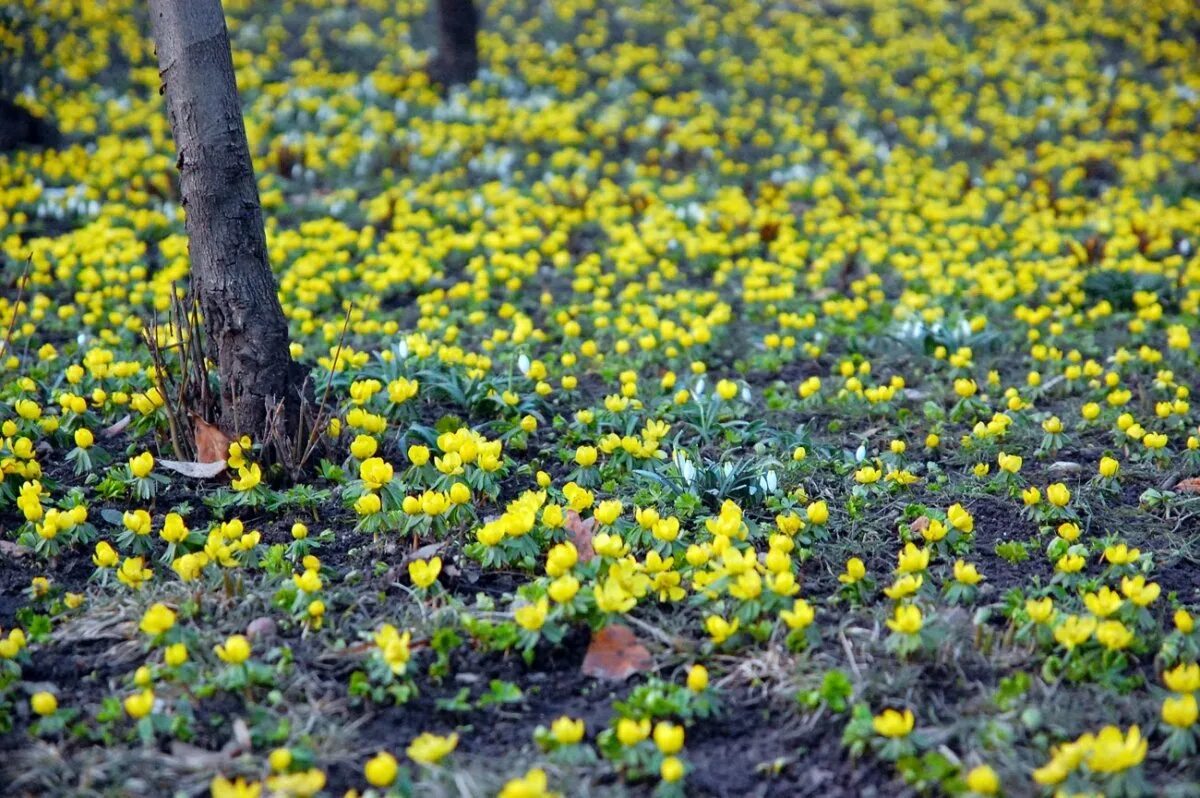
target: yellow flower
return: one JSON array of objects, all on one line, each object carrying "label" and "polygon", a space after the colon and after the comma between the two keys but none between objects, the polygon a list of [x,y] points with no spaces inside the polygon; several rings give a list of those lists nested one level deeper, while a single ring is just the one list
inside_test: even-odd
[{"label": "yellow flower", "polygon": [[865,466],[855,472],[855,480],[861,484],[872,484],[878,481],[881,476],[881,472],[876,468],[872,466]]},{"label": "yellow flower", "polygon": [[377,513],[381,510],[382,504],[381,500],[378,494],[370,493],[365,493],[358,497],[355,501],[353,506],[357,514],[361,516],[368,516]]},{"label": "yellow flower", "polygon": [[42,691],[33,694],[30,699],[30,705],[33,712],[40,716],[47,716],[52,714],[57,711],[58,705],[56,696],[52,693],[46,691]]},{"label": "yellow flower", "polygon": [[406,750],[408,757],[419,764],[428,765],[434,765],[450,753],[456,748],[459,738],[457,733],[453,733],[447,736],[439,736],[427,732],[420,735],[411,742]]},{"label": "yellow flower", "polygon": [[391,464],[378,457],[371,457],[361,462],[359,470],[361,480],[368,489],[377,490],[393,478],[393,469]]},{"label": "yellow flower", "polygon": [[581,741],[585,733],[585,722],[581,719],[573,719],[567,716],[561,716],[552,723],[550,731],[556,741],[561,745],[572,745]]},{"label": "yellow flower", "polygon": [[898,634],[917,634],[923,626],[923,618],[920,609],[914,605],[897,605],[894,610],[893,618],[886,620],[886,625]]},{"label": "yellow flower", "polygon": [[685,731],[682,726],[666,721],[660,721],[655,726],[653,732],[653,740],[660,752],[666,755],[673,755],[682,749],[684,744]]},{"label": "yellow flower", "polygon": [[103,568],[111,568],[115,566],[120,559],[119,555],[107,541],[101,541],[96,544],[94,556],[92,558],[93,563],[98,567]]},{"label": "yellow flower", "polygon": [[918,548],[913,542],[908,542],[898,556],[898,571],[905,574],[923,572],[928,566],[930,555],[929,549]]},{"label": "yellow flower", "polygon": [[214,651],[221,660],[232,665],[237,665],[246,661],[251,656],[251,644],[245,636],[238,634],[228,636],[224,644],[219,644],[214,647]]},{"label": "yellow flower", "polygon": [[247,467],[238,468],[238,477],[232,480],[231,484],[234,490],[240,492],[250,491],[257,487],[261,481],[262,475],[260,466],[256,463],[252,463]]},{"label": "yellow flower", "polygon": [[607,526],[612,524],[620,517],[622,510],[622,503],[618,500],[607,500],[602,502],[594,509],[594,516],[599,523]]},{"label": "yellow flower", "polygon": [[897,578],[891,586],[884,588],[884,592],[887,597],[896,600],[906,598],[913,595],[919,590],[923,583],[924,579],[921,575],[906,574]]},{"label": "yellow flower", "polygon": [[873,717],[873,729],[882,736],[895,739],[905,737],[911,733],[915,723],[915,719],[911,710],[907,709],[900,711],[890,708]]},{"label": "yellow flower", "polygon": [[1148,742],[1141,737],[1139,727],[1135,724],[1129,728],[1128,733],[1123,735],[1116,726],[1106,726],[1095,736],[1086,759],[1087,767],[1094,772],[1103,773],[1117,773],[1138,765],[1143,761],[1148,747]]},{"label": "yellow flower", "polygon": [[147,688],[138,693],[135,693],[126,697],[123,702],[123,706],[128,715],[132,718],[139,719],[149,714],[153,708],[155,697],[153,691]]},{"label": "yellow flower", "polygon": [[548,781],[546,773],[540,768],[530,769],[524,776],[509,780],[502,788],[497,798],[560,798],[558,793],[548,791]]},{"label": "yellow flower", "polygon": [[150,474],[154,466],[155,462],[153,455],[147,451],[135,456],[128,461],[129,468],[134,477],[139,478],[145,478]]},{"label": "yellow flower", "polygon": [[1135,605],[1143,607],[1147,606],[1157,599],[1161,593],[1161,587],[1156,583],[1147,584],[1144,575],[1140,574],[1132,578],[1123,577],[1121,584],[1122,593]]},{"label": "yellow flower", "polygon": [[1171,670],[1164,672],[1163,677],[1164,684],[1170,689],[1178,693],[1188,693],[1200,690],[1200,664],[1194,663],[1181,663]]},{"label": "yellow flower", "polygon": [[809,522],[817,525],[824,524],[828,520],[829,514],[827,503],[823,500],[819,500],[809,504],[806,509],[806,516]]},{"label": "yellow flower", "polygon": [[717,383],[716,390],[722,400],[729,401],[735,398],[738,393],[738,386],[733,380],[723,379]]},{"label": "yellow flower", "polygon": [[262,784],[258,782],[247,782],[240,776],[233,782],[220,775],[216,775],[210,785],[211,798],[260,798],[262,791]]},{"label": "yellow flower", "polygon": [[700,692],[707,688],[709,681],[708,671],[703,665],[695,664],[689,668],[686,681],[688,689],[694,692]]},{"label": "yellow flower", "polygon": [[1065,554],[1056,563],[1056,569],[1063,573],[1076,573],[1080,571],[1086,563],[1085,559],[1082,555],[1076,554]]},{"label": "yellow flower", "polygon": [[378,442],[374,437],[364,434],[360,434],[355,437],[350,446],[350,452],[357,460],[365,460],[371,457],[376,453],[378,446]]},{"label": "yellow flower", "polygon": [[1001,470],[1014,474],[1020,471],[1023,463],[1023,458],[1017,455],[1012,455],[1002,452],[998,456],[998,464]]},{"label": "yellow flower", "polygon": [[413,584],[422,589],[426,588],[433,584],[437,579],[442,567],[442,559],[436,556],[428,560],[417,560],[409,563],[408,570],[410,578]]},{"label": "yellow flower", "polygon": [[815,612],[809,603],[803,599],[796,599],[791,610],[784,610],[780,612],[780,617],[790,629],[801,630],[810,625],[813,621],[815,616]]},{"label": "yellow flower", "polygon": [[364,764],[364,776],[370,785],[380,788],[387,788],[395,781],[398,771],[398,763],[394,756],[387,752],[381,751]]},{"label": "yellow flower", "polygon": [[1194,619],[1186,609],[1180,608],[1175,611],[1173,619],[1176,629],[1181,633],[1186,635],[1191,634],[1195,627]]},{"label": "yellow flower", "polygon": [[846,563],[846,568],[845,573],[838,575],[838,581],[844,584],[854,584],[863,579],[866,573],[865,565],[861,559],[857,557],[852,557]]},{"label": "yellow flower", "polygon": [[518,625],[529,631],[538,631],[544,625],[549,608],[549,601],[544,597],[533,604],[525,605],[515,610],[514,618]]},{"label": "yellow flower", "polygon": [[717,615],[709,615],[705,621],[705,627],[712,638],[715,644],[720,645],[736,633],[740,625],[740,620],[735,618],[732,623]]},{"label": "yellow flower", "polygon": [[1163,721],[1171,726],[1179,728],[1187,728],[1195,724],[1200,713],[1195,696],[1190,693],[1164,699],[1161,712]]},{"label": "yellow flower", "polygon": [[576,449],[575,458],[575,462],[580,466],[586,468],[591,466],[596,462],[598,455],[597,448],[590,446],[580,446]]},{"label": "yellow flower", "polygon": [[167,647],[164,652],[164,661],[167,666],[172,667],[178,667],[187,661],[189,655],[185,643],[177,643]]},{"label": "yellow flower", "polygon": [[1105,618],[1117,611],[1123,603],[1121,598],[1117,593],[1104,585],[1097,593],[1085,593],[1084,598],[1084,604],[1091,613],[1101,618]]},{"label": "yellow flower", "polygon": [[1046,496],[1049,502],[1055,506],[1060,508],[1065,506],[1069,503],[1071,496],[1069,489],[1062,483],[1054,483],[1046,488]]},{"label": "yellow flower", "polygon": [[1107,478],[1111,478],[1115,477],[1119,469],[1119,462],[1112,457],[1104,456],[1099,463],[1098,470],[1101,477]]},{"label": "yellow flower", "polygon": [[974,521],[973,516],[960,504],[956,503],[947,508],[947,519],[952,526],[965,534],[969,534],[973,532],[974,526]]},{"label": "yellow flower", "polygon": [[968,585],[976,585],[983,579],[983,575],[979,574],[974,564],[967,563],[960,559],[954,564],[954,577],[959,582]]},{"label": "yellow flower", "polygon": [[1118,620],[1107,620],[1098,624],[1095,633],[1097,640],[1109,650],[1120,650],[1126,648],[1134,640],[1134,633]]},{"label": "yellow flower", "polygon": [[1140,556],[1140,550],[1135,548],[1129,548],[1125,544],[1121,543],[1106,547],[1104,551],[1104,557],[1110,564],[1117,565],[1124,565],[1134,563]]},{"label": "yellow flower", "polygon": [[139,627],[143,632],[152,636],[164,633],[174,626],[176,619],[176,615],[172,610],[162,603],[156,603],[147,609],[142,618]]},{"label": "yellow flower", "polygon": [[80,428],[75,431],[73,436],[76,446],[82,449],[88,449],[94,444],[94,436],[92,432],[86,428]]},{"label": "yellow flower", "polygon": [[408,448],[407,453],[408,458],[413,465],[419,467],[424,465],[430,460],[430,451],[426,446],[420,445],[413,445]]},{"label": "yellow flower", "polygon": [[1022,497],[1023,503],[1027,506],[1034,506],[1041,502],[1041,494],[1038,488],[1031,486],[1022,491]]},{"label": "yellow flower", "polygon": [[994,769],[987,765],[979,765],[967,773],[966,783],[969,790],[980,795],[994,795],[999,791],[1000,785],[999,778]]},{"label": "yellow flower", "polygon": [[651,726],[649,719],[636,720],[629,718],[622,718],[617,722],[616,735],[622,745],[628,747],[633,746],[650,736]]},{"label": "yellow flower", "polygon": [[1087,641],[1096,629],[1097,625],[1096,619],[1090,616],[1067,615],[1054,630],[1054,636],[1057,642],[1069,650]]},{"label": "yellow flower", "polygon": [[679,781],[685,774],[685,769],[683,763],[678,757],[673,756],[669,756],[664,758],[660,766],[660,776],[664,782],[671,783]]}]

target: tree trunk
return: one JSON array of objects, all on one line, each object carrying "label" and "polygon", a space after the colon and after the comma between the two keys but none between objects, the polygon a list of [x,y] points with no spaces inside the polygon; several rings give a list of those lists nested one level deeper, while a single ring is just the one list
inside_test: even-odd
[{"label": "tree trunk", "polygon": [[476,77],[478,70],[477,36],[478,30],[478,14],[473,0],[437,0],[437,11],[439,38],[439,49],[430,66],[430,76],[436,82],[448,87],[453,85],[470,83]]},{"label": "tree trunk", "polygon": [[194,293],[198,298],[208,339],[216,352],[221,400],[219,426],[228,433],[269,442],[268,415],[283,402],[282,422],[286,439],[294,439],[300,425],[300,395],[305,371],[290,358],[288,329],[268,260],[262,213],[237,90],[221,0],[150,0],[151,19],[168,113],[178,156]]}]

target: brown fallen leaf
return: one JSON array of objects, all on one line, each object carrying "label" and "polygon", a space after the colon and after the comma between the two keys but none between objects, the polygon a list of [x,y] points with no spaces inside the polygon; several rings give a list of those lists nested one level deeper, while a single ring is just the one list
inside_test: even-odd
[{"label": "brown fallen leaf", "polygon": [[576,511],[569,509],[566,513],[565,526],[570,535],[571,540],[577,549],[579,562],[586,563],[595,556],[592,540],[596,522],[595,518],[582,519]]},{"label": "brown fallen leaf", "polygon": [[101,430],[100,434],[103,439],[110,439],[118,435],[128,427],[131,422],[131,416],[127,414],[116,422],[109,426]]},{"label": "brown fallen leaf", "polygon": [[909,526],[912,532],[920,534],[924,532],[929,526],[930,522],[928,516],[920,516],[912,522],[911,522]]},{"label": "brown fallen leaf", "polygon": [[213,478],[227,469],[227,463],[223,460],[212,462],[192,462],[158,459],[158,464],[164,468],[190,478],[205,479]]},{"label": "brown fallen leaf", "polygon": [[218,461],[225,461],[228,456],[229,448],[232,439],[218,428],[193,413],[194,432],[197,461],[201,463],[214,463]]},{"label": "brown fallen leaf", "polygon": [[629,627],[619,624],[611,624],[594,633],[581,668],[583,674],[594,678],[615,681],[623,681],[634,674],[647,671],[653,668],[653,659],[649,651],[638,639],[635,634]]},{"label": "brown fallen leaf", "polygon": [[1197,494],[1200,493],[1200,477],[1192,477],[1180,481],[1175,488],[1176,492],[1181,493]]}]

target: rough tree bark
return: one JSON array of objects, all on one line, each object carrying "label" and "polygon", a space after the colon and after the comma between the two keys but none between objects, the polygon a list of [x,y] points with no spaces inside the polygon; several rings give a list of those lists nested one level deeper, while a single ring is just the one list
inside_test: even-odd
[{"label": "rough tree bark", "polygon": [[437,15],[439,38],[439,45],[437,54],[430,64],[430,77],[436,82],[445,86],[469,83],[476,77],[478,70],[477,38],[479,19],[474,0],[437,0]]},{"label": "rough tree bark", "polygon": [[300,426],[300,393],[305,372],[290,358],[288,326],[277,296],[274,278],[269,266],[262,213],[238,95],[224,15],[220,0],[150,0],[151,18],[167,111],[176,147],[189,246],[193,290],[198,299],[207,336],[216,353],[221,392],[220,427],[232,435],[249,434],[259,440],[266,438],[268,409],[284,402],[283,431],[292,440]]}]

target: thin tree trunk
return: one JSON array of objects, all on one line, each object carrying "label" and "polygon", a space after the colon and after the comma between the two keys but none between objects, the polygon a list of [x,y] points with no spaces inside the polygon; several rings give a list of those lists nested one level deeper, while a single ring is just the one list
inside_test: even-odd
[{"label": "thin tree trunk", "polygon": [[284,403],[285,434],[291,439],[300,424],[299,394],[304,372],[290,357],[288,329],[268,260],[262,213],[237,90],[221,0],[150,0],[151,19],[170,124],[177,150],[194,291],[203,314],[206,333],[216,352],[221,391],[221,428],[234,435],[249,434],[260,440],[270,437],[266,431],[268,410]]},{"label": "thin tree trunk", "polygon": [[439,36],[439,51],[430,66],[430,75],[434,81],[445,86],[469,83],[476,77],[478,70],[477,36],[479,20],[478,13],[473,0],[437,0],[437,16]]}]

